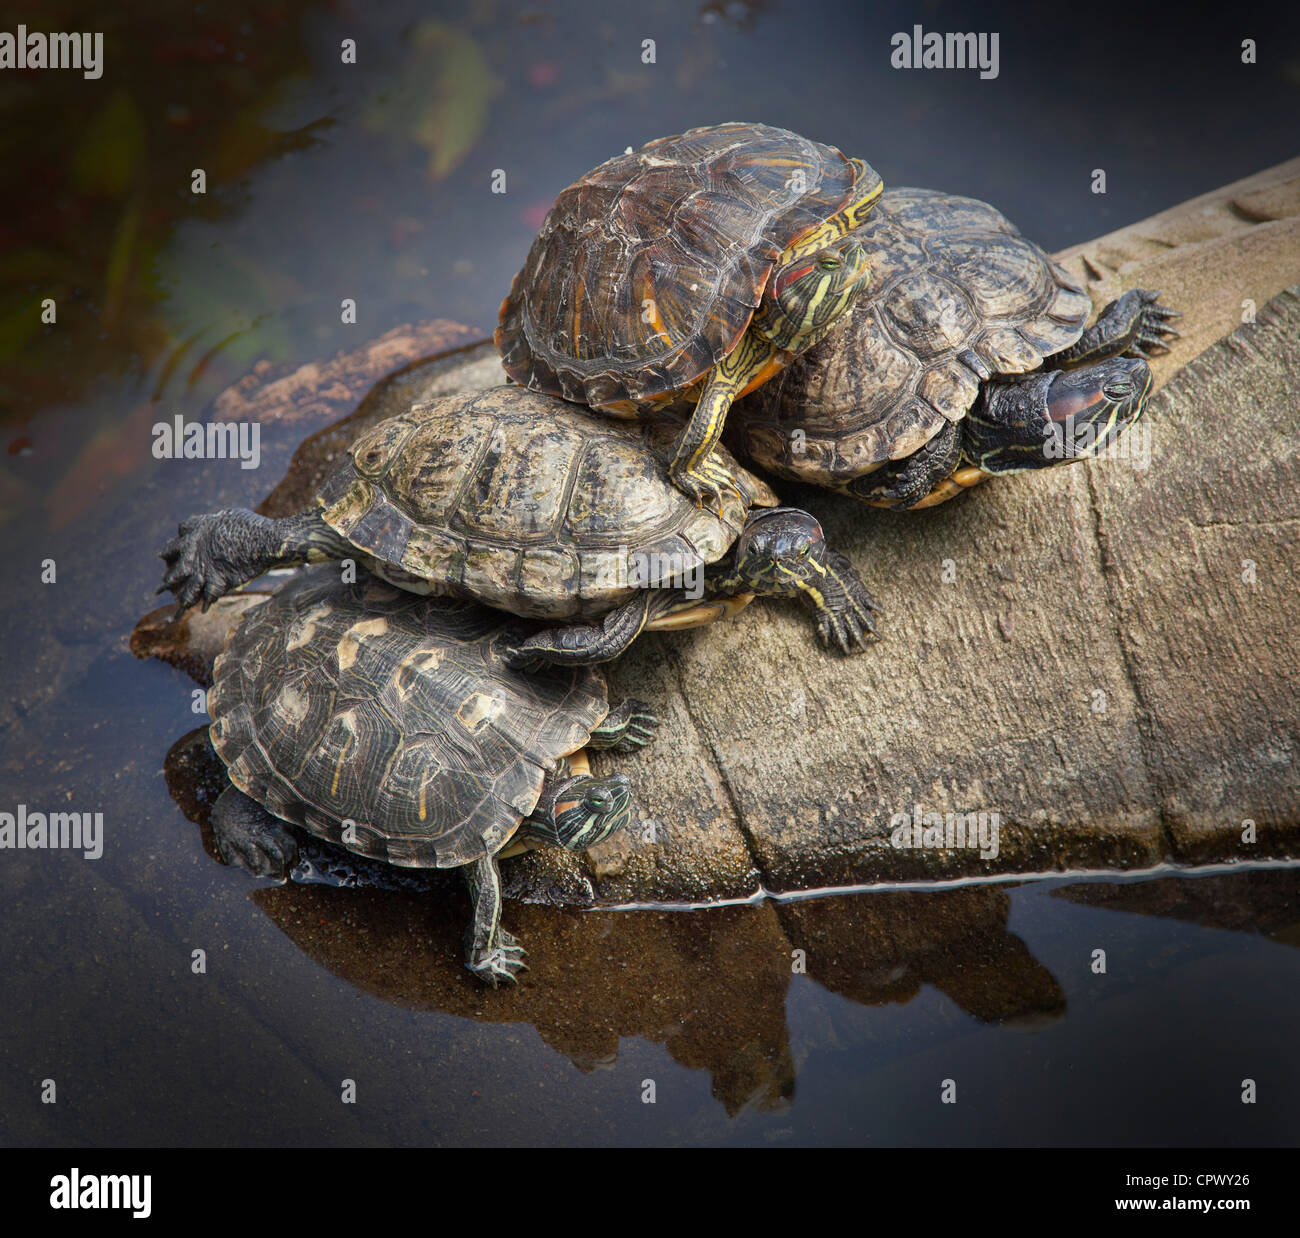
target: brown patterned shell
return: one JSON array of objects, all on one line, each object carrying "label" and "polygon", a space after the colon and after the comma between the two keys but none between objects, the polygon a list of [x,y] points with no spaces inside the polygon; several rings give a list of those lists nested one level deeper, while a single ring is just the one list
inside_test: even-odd
[{"label": "brown patterned shell", "polygon": [[525,616],[559,619],[597,616],[634,597],[640,582],[655,587],[724,556],[742,529],[750,506],[777,506],[772,490],[725,453],[738,493],[726,493],[720,513],[700,508],[671,482],[667,467],[680,426],[671,422],[627,422],[595,415],[580,406],[511,385],[438,399],[380,424],[360,438],[319,492],[326,523],[372,558],[372,569],[408,587],[470,598]]},{"label": "brown patterned shell", "polygon": [[986,378],[1035,370],[1047,356],[1077,341],[1092,310],[1090,298],[1070,275],[991,206],[976,200],[923,189],[888,189],[858,234],[869,246],[871,283],[841,324],[767,384],[736,403],[728,423],[736,449],[780,476],[831,485],[917,451],[945,424],[963,419]]},{"label": "brown patterned shell", "polygon": [[[469,603],[422,599],[369,577],[356,585],[341,585],[336,568],[323,566],[299,573],[244,618],[216,663],[209,701],[212,741],[236,786],[284,820],[358,853],[408,867],[456,867],[501,850],[539,800],[545,774],[558,760],[584,746],[609,709],[604,676],[594,667],[551,667],[527,675],[506,668],[492,650],[492,639],[512,622],[507,616]],[[355,823],[354,840],[344,841],[345,821]]]},{"label": "brown patterned shell", "polygon": [[562,192],[546,218],[501,308],[496,340],[506,370],[519,384],[601,408],[620,401],[647,402],[688,388],[735,348],[748,326],[781,252],[832,216],[854,197],[855,167],[840,151],[775,127],[731,122],[663,138],[602,164]]}]

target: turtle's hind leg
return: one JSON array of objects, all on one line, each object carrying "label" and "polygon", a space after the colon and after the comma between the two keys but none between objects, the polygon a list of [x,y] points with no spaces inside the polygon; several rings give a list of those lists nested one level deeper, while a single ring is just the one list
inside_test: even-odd
[{"label": "turtle's hind leg", "polygon": [[239,866],[256,876],[285,880],[298,857],[297,844],[288,826],[259,803],[232,785],[222,792],[213,807],[210,823],[219,855],[226,864]]},{"label": "turtle's hind leg", "polygon": [[1169,351],[1167,338],[1181,338],[1167,320],[1182,316],[1179,312],[1156,303],[1161,293],[1157,290],[1131,289],[1103,308],[1094,324],[1086,329],[1075,344],[1045,359],[1044,368],[1049,370],[1058,366],[1075,366],[1125,354],[1146,358],[1151,355],[1145,349],[1154,348]]},{"label": "turtle's hind leg", "polygon": [[192,517],[180,524],[177,535],[159,552],[167,567],[159,592],[171,590],[183,610],[202,600],[204,610],[218,598],[272,568],[346,557],[358,552],[325,524],[316,510],[282,519],[269,519],[246,509],[228,509]]},{"label": "turtle's hind leg", "polygon": [[852,479],[840,488],[842,492],[865,503],[901,510],[916,507],[959,467],[961,459],[962,434],[958,423],[947,423],[928,442],[911,455]]},{"label": "turtle's hind leg", "polygon": [[593,728],[587,745],[592,748],[626,752],[634,751],[643,747],[653,739],[659,723],[658,717],[654,715],[646,702],[634,697],[628,697],[618,705],[613,707],[599,726]]},{"label": "turtle's hind leg", "polygon": [[502,898],[500,872],[495,855],[487,855],[463,868],[473,907],[472,919],[466,934],[467,944],[466,967],[481,980],[495,989],[500,983],[515,984],[517,974],[528,969],[523,960],[526,953],[518,941],[501,926]]},{"label": "turtle's hind leg", "polygon": [[599,622],[588,624],[571,624],[544,630],[530,637],[517,647],[503,651],[508,664],[518,669],[529,669],[540,663],[553,663],[565,665],[586,665],[609,661],[625,651],[653,619],[667,612],[685,596],[680,589],[647,589],[640,589],[634,598],[604,615]]}]

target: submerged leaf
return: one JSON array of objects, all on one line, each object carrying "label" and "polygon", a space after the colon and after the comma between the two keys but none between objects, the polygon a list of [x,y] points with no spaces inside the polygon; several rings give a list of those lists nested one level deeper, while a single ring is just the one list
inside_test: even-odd
[{"label": "submerged leaf", "polygon": [[110,97],[106,105],[89,120],[71,160],[71,183],[77,191],[96,196],[122,197],[134,184],[145,151],[145,126],[138,107],[124,89],[119,88]]},{"label": "submerged leaf", "polygon": [[415,26],[411,39],[414,55],[403,68],[396,88],[372,100],[366,109],[365,122],[372,131],[391,134],[405,140],[413,140],[429,152],[429,176],[436,181],[444,178],[462,163],[487,127],[491,103],[503,88],[474,37],[443,22],[425,21]]}]

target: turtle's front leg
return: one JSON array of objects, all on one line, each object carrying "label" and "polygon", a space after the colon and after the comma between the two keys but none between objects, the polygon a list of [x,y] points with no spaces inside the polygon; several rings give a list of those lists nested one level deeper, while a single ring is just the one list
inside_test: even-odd
[{"label": "turtle's front leg", "polygon": [[1156,303],[1160,294],[1159,290],[1131,289],[1104,307],[1095,323],[1086,329],[1075,344],[1045,359],[1044,369],[1049,370],[1059,366],[1075,366],[1125,354],[1149,358],[1148,348],[1170,349],[1165,337],[1181,338],[1167,320],[1182,316],[1178,312]]},{"label": "turtle's front leg", "polygon": [[668,611],[685,598],[683,592],[677,588],[662,589],[641,589],[633,599],[609,612],[597,623],[564,625],[539,632],[518,645],[504,648],[503,653],[508,665],[518,669],[528,669],[540,662],[567,665],[586,665],[609,661],[624,652],[652,620]]},{"label": "turtle's front leg", "polygon": [[474,912],[467,933],[467,952],[466,967],[481,980],[495,989],[500,983],[515,984],[517,974],[528,969],[523,960],[526,952],[516,939],[501,926],[502,895],[500,873],[495,855],[487,855],[463,868]]},{"label": "turtle's front leg", "polygon": [[675,455],[670,467],[670,475],[676,486],[705,506],[720,510],[723,488],[736,486],[728,469],[712,455],[719,441],[732,403],[775,357],[779,349],[752,330],[747,332],[735,349],[717,364],[706,382],[688,423],[677,440]]},{"label": "turtle's front leg", "polygon": [[592,729],[588,745],[591,749],[604,749],[621,752],[633,752],[643,747],[653,739],[659,725],[659,718],[652,713],[649,705],[639,698],[628,697],[619,704],[611,706],[609,713],[600,724]]},{"label": "turtle's front leg", "polygon": [[807,582],[800,595],[815,612],[819,636],[826,646],[836,645],[845,655],[867,648],[866,635],[875,635],[875,602],[848,558],[836,551],[828,549],[818,574]]},{"label": "turtle's front leg", "polygon": [[957,423],[947,423],[923,446],[911,455],[854,478],[843,485],[841,491],[865,503],[903,510],[915,507],[958,468],[961,458],[962,433]]},{"label": "turtle's front leg", "polygon": [[216,599],[272,568],[346,557],[357,552],[349,543],[329,528],[315,511],[273,521],[246,509],[229,509],[192,517],[180,524],[177,537],[168,542],[159,554],[168,566],[158,592],[171,590],[183,610],[201,600],[205,611]]}]

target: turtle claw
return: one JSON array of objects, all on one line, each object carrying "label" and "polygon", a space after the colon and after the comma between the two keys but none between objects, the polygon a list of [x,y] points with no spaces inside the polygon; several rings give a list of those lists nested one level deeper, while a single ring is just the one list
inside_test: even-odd
[{"label": "turtle claw", "polygon": [[630,696],[609,713],[597,729],[592,732],[592,747],[605,747],[614,752],[634,752],[644,747],[653,740],[660,724],[659,718],[651,712],[648,703]]},{"label": "turtle claw", "polygon": [[832,550],[827,553],[823,591],[825,602],[817,611],[818,632],[824,645],[829,648],[833,644],[845,655],[861,652],[868,648],[867,636],[876,637],[875,603],[850,561],[839,552]]},{"label": "turtle claw", "polygon": [[232,826],[214,828],[214,836],[219,856],[226,865],[241,867],[254,876],[284,880],[298,857],[297,845],[291,834],[277,823],[265,823],[243,820]]},{"label": "turtle claw", "polygon": [[548,660],[529,648],[525,645],[501,645],[498,651],[504,663],[509,669],[526,674],[533,674],[541,671],[549,665]]},{"label": "turtle claw", "polygon": [[1149,360],[1151,356],[1149,349],[1158,348],[1162,353],[1170,351],[1169,340],[1182,338],[1180,334],[1170,325],[1168,320],[1182,316],[1178,311],[1156,303],[1161,290],[1136,289],[1137,297],[1140,307],[1134,316],[1130,327],[1131,341],[1124,352]]},{"label": "turtle claw", "polygon": [[697,470],[685,469],[673,475],[673,481],[676,487],[695,500],[700,507],[720,515],[724,506],[724,491],[731,490],[739,496],[734,480],[729,471],[706,460]]},{"label": "turtle claw", "polygon": [[524,962],[526,951],[511,934],[502,929],[498,933],[498,943],[485,950],[472,952],[466,966],[481,981],[494,989],[503,984],[513,985],[517,983],[517,974],[530,970]]},{"label": "turtle claw", "polygon": [[188,518],[178,527],[178,536],[168,541],[159,554],[167,568],[158,592],[169,591],[175,595],[180,610],[188,609],[202,598],[204,611],[218,597],[243,581],[234,578],[217,552],[216,544],[221,535],[220,513]]},{"label": "turtle claw", "polygon": [[864,651],[868,646],[866,635],[875,635],[875,626],[868,615],[865,623],[856,612],[840,613],[826,612],[818,617],[818,631],[823,644],[829,648],[833,644],[845,655]]}]

